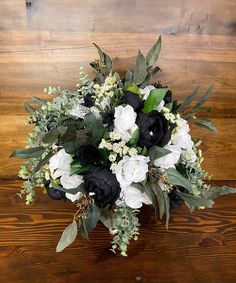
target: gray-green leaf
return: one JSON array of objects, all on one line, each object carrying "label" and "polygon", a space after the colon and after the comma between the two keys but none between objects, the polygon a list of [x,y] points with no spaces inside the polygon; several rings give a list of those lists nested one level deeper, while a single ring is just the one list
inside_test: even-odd
[{"label": "gray-green leaf", "polygon": [[197,86],[194,90],[192,94],[191,95],[186,97],[178,108],[178,112],[180,112],[186,109],[192,102],[197,95],[199,90],[199,86]]},{"label": "gray-green leaf", "polygon": [[195,124],[200,127],[203,128],[210,130],[212,132],[216,133],[217,131],[216,127],[213,125],[212,121],[211,121],[208,119],[199,119],[195,121]]},{"label": "gray-green leaf", "polygon": [[147,57],[146,55],[146,59],[148,67],[149,67],[155,64],[159,56],[161,49],[161,37],[160,35],[158,39],[148,52]]},{"label": "gray-green leaf", "polygon": [[135,84],[139,85],[143,83],[146,77],[147,73],[147,66],[145,58],[143,54],[142,54],[139,49],[137,59],[136,58],[136,63],[134,71],[134,80]]},{"label": "gray-green leaf", "polygon": [[149,156],[151,161],[153,162],[153,161],[166,155],[170,153],[171,153],[171,151],[167,149],[161,147],[155,146],[154,146],[150,148],[148,152],[148,156]]},{"label": "gray-green leaf", "polygon": [[192,187],[190,181],[182,176],[177,170],[173,168],[168,168],[166,172],[167,172],[168,182],[169,180],[170,184],[184,187],[185,188],[190,192],[192,193],[193,192]]},{"label": "gray-green leaf", "polygon": [[227,186],[221,186],[223,187],[216,186],[218,187],[211,187],[210,189],[206,190],[205,189],[202,193],[204,197],[208,198],[213,199],[219,196],[224,195],[235,193],[236,193],[236,188],[231,187]]},{"label": "gray-green leaf", "polygon": [[72,243],[74,242],[77,236],[78,230],[77,226],[77,222],[75,220],[68,226],[67,226],[63,232],[59,241],[56,248],[56,252],[61,252],[63,250]]},{"label": "gray-green leaf", "polygon": [[191,206],[196,207],[207,207],[211,208],[214,203],[211,199],[201,197],[193,195],[180,192],[178,192],[178,193],[183,200],[188,204]]},{"label": "gray-green leaf", "polygon": [[18,149],[13,152],[10,156],[11,157],[16,157],[24,159],[32,158],[36,158],[41,157],[45,150],[45,148],[43,147],[35,147],[31,148],[23,149]]}]

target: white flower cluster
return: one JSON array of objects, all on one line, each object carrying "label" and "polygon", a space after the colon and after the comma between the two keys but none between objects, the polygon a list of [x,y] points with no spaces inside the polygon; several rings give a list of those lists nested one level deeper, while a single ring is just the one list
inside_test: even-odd
[{"label": "white flower cluster", "polygon": [[64,149],[60,149],[54,156],[50,158],[48,167],[49,167],[50,172],[52,179],[56,180],[54,179],[60,178],[60,182],[64,189],[68,190],[68,194],[67,192],[65,196],[73,202],[77,200],[81,197],[81,193],[79,191],[78,193],[74,195],[69,193],[70,188],[71,189],[76,188],[82,183],[83,183],[83,177],[79,175],[73,174],[75,175],[70,175],[70,165],[73,159],[72,159],[71,155],[66,153]]},{"label": "white flower cluster", "polygon": [[103,110],[110,105],[111,99],[114,95],[117,88],[117,81],[115,75],[110,74],[108,77],[106,77],[104,84],[100,85],[95,83],[93,87],[94,91],[95,105],[101,107]]}]

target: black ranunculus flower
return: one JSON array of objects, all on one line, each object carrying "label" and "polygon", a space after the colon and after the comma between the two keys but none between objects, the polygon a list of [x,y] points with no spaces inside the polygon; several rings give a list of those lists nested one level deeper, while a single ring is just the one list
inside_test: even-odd
[{"label": "black ranunculus flower", "polygon": [[110,112],[100,112],[100,116],[101,114],[103,124],[107,124],[108,125],[108,129],[109,131],[113,131],[114,129],[114,114]]},{"label": "black ranunculus flower", "polygon": [[50,185],[50,181],[49,180],[45,180],[44,183],[44,185],[47,191],[48,196],[52,199],[55,200],[66,200],[65,192],[61,191],[58,190],[54,188],[49,186]]},{"label": "black ranunculus flower", "polygon": [[137,117],[136,123],[140,129],[140,136],[138,141],[138,145],[142,147],[147,146],[145,147],[149,148],[154,145],[162,147],[168,143],[170,139],[172,130],[168,121],[161,113],[155,110],[152,111],[148,113],[143,113],[139,114],[138,119]]},{"label": "black ranunculus flower", "polygon": [[87,164],[93,164],[99,161],[100,156],[99,153],[98,149],[95,146],[91,145],[83,145],[79,147],[77,151],[76,156],[82,165]]},{"label": "black ranunculus flower", "polygon": [[84,106],[89,108],[93,106],[94,102],[91,94],[87,94],[84,98],[84,103],[83,104]]},{"label": "black ranunculus flower", "polygon": [[170,202],[170,210],[174,210],[172,209],[178,208],[184,203],[183,199],[179,196],[177,189],[181,192],[186,193],[188,193],[188,190],[180,186],[177,186],[173,187],[173,189],[168,195]]},{"label": "black ranunculus flower", "polygon": [[117,180],[115,175],[105,167],[103,166],[93,166],[84,176],[84,188],[87,193],[94,193],[93,197],[96,204],[98,206],[102,208],[107,206],[109,205],[113,205],[118,198],[121,190],[120,186]]},{"label": "black ranunculus flower", "polygon": [[139,96],[139,95],[130,91],[126,91],[123,97],[123,100],[128,104],[133,107],[134,111],[136,112],[140,112],[143,107],[143,102]]}]

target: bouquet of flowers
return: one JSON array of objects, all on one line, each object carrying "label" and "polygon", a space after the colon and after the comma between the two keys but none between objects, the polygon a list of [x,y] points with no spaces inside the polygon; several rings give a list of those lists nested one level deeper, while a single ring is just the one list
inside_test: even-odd
[{"label": "bouquet of flowers", "polygon": [[90,64],[95,71],[95,76],[92,81],[80,68],[80,82],[73,90],[59,87],[50,87],[44,90],[53,97],[49,102],[33,96],[34,107],[25,101],[25,108],[30,114],[28,124],[35,124],[28,138],[27,148],[14,151],[11,156],[28,159],[20,168],[19,176],[25,180],[19,196],[26,195],[26,204],[32,203],[35,193],[35,187],[41,187],[53,200],[71,200],[75,206],[75,213],[71,223],[63,232],[56,249],[59,253],[76,239],[79,230],[85,239],[100,221],[108,228],[113,237],[111,251],[119,250],[122,256],[127,256],[127,246],[131,239],[137,240],[139,235],[139,222],[138,215],[140,207],[144,204],[153,206],[155,212],[162,219],[164,215],[167,228],[171,211],[185,203],[191,212],[196,208],[200,209],[212,207],[214,198],[220,195],[236,192],[236,189],[225,186],[211,188],[205,181],[209,175],[201,167],[203,159],[199,139],[193,140],[190,135],[189,122],[214,132],[217,130],[209,119],[195,118],[198,112],[211,111],[203,105],[210,95],[212,86],[198,99],[199,86],[180,103],[173,99],[171,90],[159,83],[150,84],[151,77],[161,71],[155,64],[159,56],[161,48],[161,38],[160,36],[145,57],[139,50],[134,68],[126,72],[125,78],[121,78],[117,72],[112,72],[112,59],[95,44],[100,58]]}]

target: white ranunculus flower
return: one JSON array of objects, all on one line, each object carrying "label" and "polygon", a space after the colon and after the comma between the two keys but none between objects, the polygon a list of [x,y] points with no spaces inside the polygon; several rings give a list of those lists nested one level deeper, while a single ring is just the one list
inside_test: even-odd
[{"label": "white ranunculus flower", "polygon": [[50,158],[49,163],[49,168],[53,179],[55,179],[63,175],[64,174],[69,174],[70,170],[70,165],[73,160],[70,154],[67,154],[64,149],[60,149],[53,157]]},{"label": "white ranunculus flower", "polygon": [[124,156],[121,161],[117,164],[115,171],[116,177],[118,181],[122,187],[131,185],[133,182],[138,183],[136,182],[141,182],[146,179],[146,174],[148,171],[148,162],[150,161],[149,157],[147,157],[139,155],[128,157],[130,156]]},{"label": "white ranunculus flower", "polygon": [[178,161],[180,157],[181,153],[181,149],[178,147],[174,145],[168,145],[164,146],[164,148],[169,150],[172,152],[160,158],[158,158],[155,160],[154,161],[154,165],[163,169],[174,168],[175,168],[175,165]]},{"label": "white ranunculus flower", "polygon": [[70,189],[77,188],[82,182],[83,184],[83,176],[74,174],[74,175],[65,174],[61,176],[60,181],[60,182],[64,189],[67,189],[68,191],[65,196],[73,202],[77,200],[81,197],[81,192],[78,192],[78,193],[74,195],[69,193]]},{"label": "white ranunculus flower", "polygon": [[138,128],[136,124],[135,123],[137,115],[133,109],[130,105],[126,105],[125,107],[121,106],[116,107],[114,117],[115,117],[114,122],[114,130],[119,133],[122,139],[126,142],[128,142],[132,137],[132,136],[137,128]]},{"label": "white ranunculus flower", "polygon": [[136,188],[132,186],[129,186],[122,189],[124,201],[126,205],[134,209],[140,208],[141,207],[143,203],[150,205],[151,203],[151,202],[146,194],[141,192],[141,191]]},{"label": "white ranunculus flower", "polygon": [[193,147],[193,143],[189,134],[190,129],[187,121],[186,120],[181,118],[177,122],[177,131],[173,134],[171,138],[172,144],[173,144],[180,148],[185,149],[190,149]]},{"label": "white ranunculus flower", "polygon": [[144,101],[145,100],[147,99],[151,91],[152,90],[156,88],[152,85],[147,85],[145,88],[141,89],[140,90],[141,94],[145,95],[143,97]]}]

